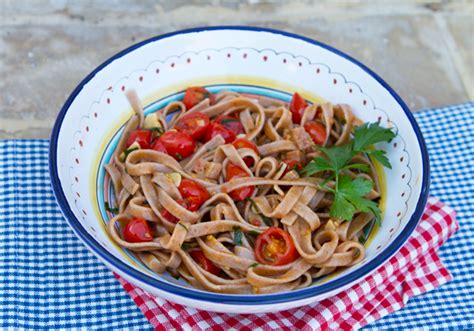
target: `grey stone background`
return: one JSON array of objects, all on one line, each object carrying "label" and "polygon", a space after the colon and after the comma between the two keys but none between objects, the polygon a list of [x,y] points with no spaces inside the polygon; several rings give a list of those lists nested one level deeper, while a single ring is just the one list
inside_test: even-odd
[{"label": "grey stone background", "polygon": [[230,24],[259,26],[277,28],[311,37],[336,47],[360,60],[382,76],[402,97],[412,110],[464,102],[474,100],[474,1],[411,1],[407,0],[389,1],[265,1],[253,0],[241,1],[219,0],[196,1],[124,0],[97,1],[87,0],[0,0],[0,139],[19,138],[48,138],[56,116],[67,97],[80,80],[103,61],[125,47],[149,37],[179,29],[201,26]]}]

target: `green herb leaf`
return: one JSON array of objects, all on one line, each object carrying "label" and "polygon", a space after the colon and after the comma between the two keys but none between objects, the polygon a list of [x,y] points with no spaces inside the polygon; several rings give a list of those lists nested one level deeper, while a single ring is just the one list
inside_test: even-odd
[{"label": "green herb leaf", "polygon": [[176,159],[180,161],[181,160],[183,159],[182,155],[179,153],[175,153]]},{"label": "green herb leaf", "polygon": [[160,135],[164,133],[164,132],[163,128],[159,127],[155,127],[151,128],[148,130],[158,132]]},{"label": "green herb leaf", "polygon": [[310,176],[316,173],[323,171],[334,171],[334,168],[332,164],[327,160],[321,157],[316,157],[309,163],[304,167],[302,171],[306,176]]},{"label": "green herb leaf", "polygon": [[242,232],[240,227],[234,227],[234,236],[233,240],[235,245],[238,246],[242,246]]},{"label": "green herb leaf", "polygon": [[171,276],[177,280],[181,279],[180,278],[180,276],[178,275],[171,274]]},{"label": "green herb leaf", "polygon": [[220,120],[220,124],[222,124],[223,125],[232,123],[236,122],[240,122],[239,120],[235,119],[227,118],[223,118],[225,119]]},{"label": "green herb leaf", "polygon": [[383,150],[367,150],[366,152],[369,156],[373,158],[379,162],[384,166],[390,169],[392,168],[390,162],[386,156],[386,152]]},{"label": "green herb leaf", "polygon": [[258,236],[260,233],[259,232],[254,230],[251,230],[246,233],[253,236]]},{"label": "green herb leaf", "polygon": [[184,251],[188,251],[196,247],[197,246],[190,243],[183,242],[183,245],[182,243],[181,247]]},{"label": "green herb leaf", "polygon": [[370,168],[367,164],[356,163],[354,164],[350,164],[344,167],[343,169],[355,169],[360,170],[364,172],[368,172]]},{"label": "green herb leaf", "polygon": [[134,151],[139,149],[138,147],[135,147],[127,149],[124,151],[124,163],[130,153]]},{"label": "green herb leaf", "polygon": [[338,192],[336,192],[334,201],[330,209],[330,216],[333,217],[344,220],[351,220],[356,210],[352,204],[344,198],[344,196]]},{"label": "green herb leaf", "polygon": [[273,226],[273,222],[272,219],[263,215],[261,215],[262,218],[264,223],[268,226],[270,227]]},{"label": "green herb leaf", "polygon": [[254,263],[250,265],[249,268],[251,268],[259,266],[259,263]]},{"label": "green herb leaf", "polygon": [[106,211],[107,211],[113,214],[117,214],[119,211],[119,209],[118,208],[114,208],[110,207],[109,203],[106,200],[105,205],[105,207]]},{"label": "green herb leaf", "polygon": [[380,142],[392,140],[395,136],[395,134],[392,129],[386,128],[381,127],[379,123],[375,122],[376,123],[365,123],[362,125],[355,128],[354,133],[354,151],[359,152],[363,152],[369,146]]}]

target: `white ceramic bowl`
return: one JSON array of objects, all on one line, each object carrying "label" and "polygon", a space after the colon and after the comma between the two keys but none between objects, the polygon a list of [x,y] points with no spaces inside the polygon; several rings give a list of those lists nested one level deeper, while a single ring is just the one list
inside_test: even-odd
[{"label": "white ceramic bowl", "polygon": [[[77,235],[91,251],[111,269],[129,281],[151,293],[181,304],[208,310],[239,313],[275,311],[299,306],[320,300],[342,291],[374,271],[397,251],[407,239],[419,221],[427,199],[429,182],[429,164],[426,149],[419,129],[408,108],[396,93],[381,79],[366,67],[338,50],[310,39],[280,31],[249,27],[213,27],[186,30],[156,37],[134,45],[107,60],[84,79],[73,92],[60,112],[52,133],[50,149],[50,171],[54,193],[64,215]],[[288,100],[295,90],[312,102],[322,98],[335,103],[346,103],[352,106],[356,115],[365,121],[380,121],[382,125],[394,127],[399,135],[391,142],[380,146],[386,150],[394,169],[384,169],[387,183],[385,196],[386,206],[381,227],[367,247],[367,255],[363,262],[332,277],[315,282],[311,287],[291,292],[265,295],[240,295],[218,294],[196,290],[166,275],[161,276],[154,274],[134,259],[132,255],[114,244],[105,231],[105,225],[108,219],[103,202],[109,193],[104,187],[104,173],[102,165],[107,162],[123,126],[133,112],[122,91],[134,87],[146,107],[146,112],[155,111],[171,100],[182,97],[184,89],[192,85],[204,85],[213,91],[228,88],[240,91],[267,95]]]}]

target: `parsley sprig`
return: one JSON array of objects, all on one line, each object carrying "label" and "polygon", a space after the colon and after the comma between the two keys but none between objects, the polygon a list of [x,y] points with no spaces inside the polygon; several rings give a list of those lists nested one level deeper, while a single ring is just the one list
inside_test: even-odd
[{"label": "parsley sprig", "polygon": [[[344,174],[345,170],[355,169],[366,172],[370,169],[366,164],[358,163],[349,164],[353,157],[361,153],[368,155],[372,157],[386,167],[391,169],[391,165],[386,155],[386,151],[375,149],[372,145],[380,142],[389,141],[395,137],[395,133],[390,129],[381,127],[378,123],[366,123],[355,128],[353,138],[349,143],[337,146],[333,146],[325,148],[319,146],[319,150],[323,153],[325,157],[319,156],[314,158],[302,171],[306,176],[310,176],[316,173],[325,171],[329,173],[329,177],[320,186],[334,194],[334,202],[330,209],[330,216],[336,218],[344,220],[351,220],[355,212],[359,211],[372,213],[375,217],[377,222],[380,222],[381,214],[379,207],[375,202],[364,197],[373,189],[373,182],[364,178],[358,177],[353,179],[349,176]],[[334,188],[329,187],[325,184],[330,180],[335,180]]]}]

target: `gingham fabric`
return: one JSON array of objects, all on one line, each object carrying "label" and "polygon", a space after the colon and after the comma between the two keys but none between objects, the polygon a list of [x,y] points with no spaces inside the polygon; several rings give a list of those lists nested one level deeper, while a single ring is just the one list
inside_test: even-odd
[{"label": "gingham fabric", "polygon": [[[0,141],[0,329],[128,329],[151,330],[152,326],[108,270],[81,243],[74,235],[61,215],[51,192],[47,164],[47,141]],[[456,210],[460,230],[438,250],[438,255],[454,277],[451,281],[436,289],[422,295],[416,292],[420,285],[413,277],[405,282],[404,296],[417,295],[409,300],[405,308],[369,324],[365,329],[391,329],[395,330],[415,328],[444,329],[474,329],[474,321],[474,213],[473,175],[474,145],[473,125],[474,115],[474,103],[420,112],[415,115],[423,131],[431,157],[432,177],[431,194]],[[416,265],[421,274],[434,274],[443,271],[434,254],[426,254]],[[366,304],[353,318],[358,320],[357,314],[365,314],[377,299],[369,295],[362,299]],[[445,281],[450,277],[445,272],[437,279],[429,279],[428,283]],[[176,305],[168,304],[175,308],[167,310],[164,316],[175,317]],[[268,323],[266,327],[279,327],[276,321]],[[195,328],[206,326],[200,319]],[[346,319],[348,311],[344,311],[340,316]],[[443,231],[439,238],[447,238]],[[369,322],[380,316],[375,316],[365,322]],[[384,282],[389,287],[394,285],[390,282]],[[380,281],[374,278],[374,286]],[[281,312],[290,321],[291,317]],[[442,218],[443,223],[450,218]],[[411,262],[407,259],[402,264]]]}]

